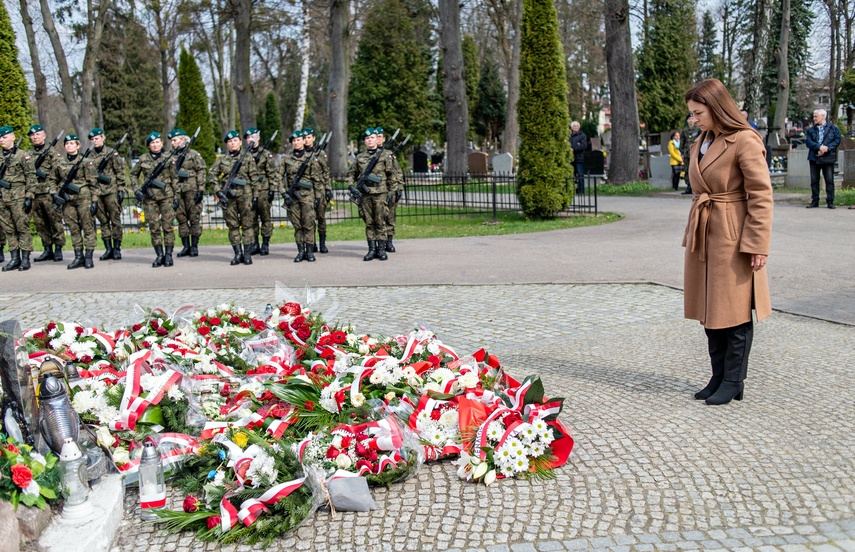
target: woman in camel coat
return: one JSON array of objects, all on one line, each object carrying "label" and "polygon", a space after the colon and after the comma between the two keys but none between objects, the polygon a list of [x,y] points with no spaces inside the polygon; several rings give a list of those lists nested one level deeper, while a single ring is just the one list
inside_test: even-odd
[{"label": "woman in camel coat", "polygon": [[713,376],[707,386],[695,395],[695,399],[705,399],[708,404],[723,404],[742,399],[748,359],[753,337],[752,308],[759,322],[772,312],[765,264],[770,251],[773,204],[773,193],[762,140],[757,132],[750,127],[722,83],[714,78],[695,84],[686,95],[687,105],[702,132],[694,143],[690,152],[689,173],[693,191],[693,200],[682,244],[686,247],[684,278],[684,313],[686,318],[701,321],[707,335]]}]

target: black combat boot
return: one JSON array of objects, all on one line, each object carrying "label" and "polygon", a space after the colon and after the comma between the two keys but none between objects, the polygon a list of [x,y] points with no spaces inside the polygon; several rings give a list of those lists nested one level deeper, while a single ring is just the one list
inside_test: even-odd
[{"label": "black combat boot", "polygon": [[191,245],[189,255],[191,257],[197,257],[198,255],[198,250],[199,236],[191,236]]},{"label": "black combat boot", "polygon": [[368,244],[369,248],[368,252],[363,258],[364,261],[370,261],[375,258],[376,250],[376,242],[372,240],[368,240]]},{"label": "black combat boot", "polygon": [[180,237],[183,247],[177,254],[177,257],[181,258],[182,257],[189,256],[191,247],[190,243],[190,239],[188,235],[188,237]]},{"label": "black combat boot", "polygon": [[317,242],[311,244],[307,244],[310,245],[313,252],[314,253],[320,252],[319,251],[319,250]]},{"label": "black combat boot", "polygon": [[326,238],[326,232],[319,232],[319,252],[325,254],[329,252],[329,251],[325,244]]},{"label": "black combat boot", "polygon": [[396,250],[393,244],[393,238],[392,236],[388,236],[386,241],[385,242],[385,251],[393,253],[397,251]]},{"label": "black combat boot", "polygon": [[259,255],[261,251],[260,248],[258,241],[258,236],[255,236],[254,242],[250,247],[250,254],[253,255]]},{"label": "black combat boot", "polygon": [[379,240],[375,244],[375,255],[378,260],[384,261],[388,259],[385,249],[385,241]]},{"label": "black combat boot", "polygon": [[117,260],[117,261],[122,259],[121,248],[121,241],[114,238],[113,241],[113,260]]},{"label": "black combat boot", "polygon": [[4,250],[5,244],[0,243],[0,263],[5,262]]},{"label": "black combat boot", "polygon": [[74,249],[74,258],[71,263],[66,267],[69,269],[75,269],[84,266],[84,257],[82,249]]},{"label": "black combat boot", "polygon": [[54,248],[54,253],[53,258],[54,262],[59,262],[63,261],[62,249],[62,245],[55,245]]},{"label": "black combat boot", "polygon": [[305,248],[304,244],[300,243],[297,243],[298,253],[294,259],[294,263],[303,261],[305,257]]},{"label": "black combat boot", "polygon": [[[46,245],[43,253],[37,257],[33,259],[33,262],[38,262],[49,261],[54,259],[54,255],[52,247],[50,244]],[[0,261],[3,261],[2,256],[0,256]]]},{"label": "black combat boot", "polygon": [[316,260],[313,249],[313,244],[306,243],[304,248],[305,254],[305,260],[309,262],[315,262]]},{"label": "black combat boot", "polygon": [[84,263],[84,268],[89,269],[94,268],[93,255],[94,251],[90,249],[85,250]]},{"label": "black combat boot", "polygon": [[266,256],[269,255],[269,247],[270,237],[262,237],[263,241],[260,249],[260,253],[258,253],[262,256]]},{"label": "black combat boot", "polygon": [[159,267],[163,266],[164,260],[164,253],[162,245],[157,245],[153,247],[156,254],[156,259],[152,262],[152,267]]},{"label": "black combat boot", "polygon": [[243,265],[251,265],[253,261],[252,262],[253,247],[250,245],[244,245]]},{"label": "black combat boot", "polygon": [[105,253],[101,256],[99,258],[100,261],[106,261],[114,258],[114,254],[113,243],[112,239],[108,238],[104,238],[103,240],[106,249]]},{"label": "black combat boot", "polygon": [[2,271],[6,271],[17,270],[21,265],[21,259],[19,250],[10,250],[10,259],[9,263],[2,268]]},{"label": "black combat boot", "polygon": [[20,252],[21,260],[20,265],[18,271],[24,271],[31,269],[30,260],[30,251],[21,250]]},{"label": "black combat boot", "polygon": [[165,246],[164,261],[163,263],[165,267],[172,267],[174,263],[172,254],[174,250],[174,246]]},{"label": "black combat boot", "polygon": [[234,266],[242,263],[243,259],[243,254],[240,243],[237,245],[233,245],[233,250],[235,254],[234,258],[230,262],[230,266]]}]

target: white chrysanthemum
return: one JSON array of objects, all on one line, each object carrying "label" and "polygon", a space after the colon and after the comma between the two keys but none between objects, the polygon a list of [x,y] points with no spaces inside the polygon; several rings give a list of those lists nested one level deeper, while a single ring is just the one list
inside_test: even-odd
[{"label": "white chrysanthemum", "polygon": [[421,424],[425,423],[430,420],[430,417],[429,413],[425,410],[421,410],[417,415],[417,424]]},{"label": "white chrysanthemum", "polygon": [[525,448],[520,440],[515,437],[511,437],[505,441],[504,446],[509,448],[514,451],[521,450]]},{"label": "white chrysanthemum", "polygon": [[112,406],[106,406],[106,405],[96,410],[96,415],[101,423],[108,423],[119,419],[119,413],[118,409]]},{"label": "white chrysanthemum", "polygon": [[76,354],[78,358],[84,356],[94,356],[96,351],[96,344],[91,341],[86,341],[84,342],[75,342],[70,345],[69,349]]},{"label": "white chrysanthemum", "polygon": [[168,390],[167,394],[168,398],[174,401],[178,401],[182,400],[185,396],[184,392],[183,392],[179,386],[174,385]]},{"label": "white chrysanthemum", "polygon": [[432,331],[424,329],[419,330],[415,331],[414,336],[417,341],[422,342],[430,339],[434,337],[434,333]]},{"label": "white chrysanthemum", "polygon": [[88,412],[97,406],[97,401],[93,393],[88,390],[79,390],[74,396],[72,400],[72,405],[77,412]]},{"label": "white chrysanthemum", "polygon": [[440,445],[442,444],[447,440],[443,431],[438,429],[434,429],[427,434],[427,439],[431,444],[436,445]]},{"label": "white chrysanthemum", "polygon": [[75,331],[71,330],[65,330],[59,338],[60,342],[65,346],[69,346],[76,341],[77,335]]},{"label": "white chrysanthemum", "polygon": [[510,466],[502,466],[500,470],[501,475],[505,476],[506,477],[513,477],[514,475],[514,471],[512,467]]},{"label": "white chrysanthemum", "polygon": [[278,474],[278,472],[275,468],[275,463],[273,458],[263,451],[259,451],[251,463],[246,474],[248,478],[252,480],[252,484],[253,488],[258,488],[264,482],[273,482]]},{"label": "white chrysanthemum", "polygon": [[437,392],[441,392],[441,387],[438,382],[430,381],[424,385],[424,392],[432,391]]},{"label": "white chrysanthemum", "polygon": [[415,355],[421,355],[424,351],[425,347],[421,344],[417,344],[419,345],[416,345],[413,351]]},{"label": "white chrysanthemum", "polygon": [[518,428],[517,436],[526,445],[531,443],[538,437],[538,433],[531,424],[527,423],[523,423]]},{"label": "white chrysanthemum", "polygon": [[548,446],[554,439],[554,434],[550,428],[546,428],[543,432],[538,432],[538,441],[542,443],[544,446]]},{"label": "white chrysanthemum", "polygon": [[533,442],[528,448],[528,454],[535,458],[545,455],[546,449],[544,445],[538,442]]},{"label": "white chrysanthemum", "polygon": [[356,393],[352,398],[352,402],[353,406],[358,407],[362,406],[365,402],[365,396],[361,393]]},{"label": "white chrysanthemum", "polygon": [[57,350],[61,349],[64,345],[60,338],[55,338],[50,340],[49,344],[50,346],[53,350]]},{"label": "white chrysanthemum", "polygon": [[451,409],[445,411],[440,417],[440,422],[443,426],[450,427],[456,427],[458,424],[459,415],[457,410]]},{"label": "white chrysanthemum", "polygon": [[495,451],[494,458],[497,463],[501,462],[503,464],[511,460],[513,457],[512,451],[508,447],[504,445]]},{"label": "white chrysanthemum", "polygon": [[501,438],[504,433],[504,428],[500,422],[493,421],[488,427],[487,430],[487,436],[489,440],[493,442],[497,442]]},{"label": "white chrysanthemum", "polygon": [[512,466],[514,472],[523,472],[529,470],[529,462],[527,458],[523,455],[516,458],[513,463]]}]

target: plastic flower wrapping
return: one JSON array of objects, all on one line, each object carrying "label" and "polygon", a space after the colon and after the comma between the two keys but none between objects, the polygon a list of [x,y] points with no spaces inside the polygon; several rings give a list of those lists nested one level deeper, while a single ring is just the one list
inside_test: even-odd
[{"label": "plastic flower wrapping", "polygon": [[[308,291],[300,302],[289,296],[259,315],[231,303],[203,309],[187,305],[170,315],[160,309],[137,309],[130,325],[109,331],[56,320],[23,333],[33,370],[49,357],[74,366],[79,377],[68,377],[72,404],[129,483],[135,479],[143,442],[155,442],[171,477],[171,484],[188,494],[181,511],[162,511],[160,520],[168,530],[190,530],[206,541],[264,543],[298,526],[330,497],[324,486],[337,477],[365,477],[370,485],[389,485],[416,474],[421,463],[456,457],[461,480],[488,483],[507,477],[551,477],[553,469],[565,463],[574,445],[568,429],[558,418],[564,400],[546,398],[539,377],[531,376],[519,381],[505,373],[498,359],[484,350],[461,356],[428,329],[419,328],[394,336],[360,333],[354,326],[331,323],[314,307],[324,290]],[[334,304],[326,316],[335,317]]]}]

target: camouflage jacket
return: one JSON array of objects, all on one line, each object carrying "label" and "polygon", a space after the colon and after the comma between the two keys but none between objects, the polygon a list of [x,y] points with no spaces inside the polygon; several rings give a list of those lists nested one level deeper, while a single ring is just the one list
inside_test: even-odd
[{"label": "camouflage jacket", "polygon": [[688,168],[689,162],[689,155],[690,149],[694,142],[700,134],[701,132],[697,126],[691,127],[687,125],[681,132],[680,151],[684,161],[684,165]]},{"label": "camouflage jacket", "polygon": [[[328,161],[328,157],[325,151],[320,151],[316,154],[314,162],[320,175],[319,177],[322,183],[322,192],[326,190],[331,190],[331,181]],[[306,148],[309,153],[311,153],[313,149]]]},{"label": "camouflage jacket", "polygon": [[[294,183],[294,178],[305,160],[306,156],[310,154],[303,150],[303,154],[298,157],[291,151],[283,157],[281,170],[282,194],[288,193]],[[313,189],[313,197],[320,197],[323,193],[323,185],[318,167],[313,159],[308,165],[300,183],[293,186],[295,191],[306,190]]]},{"label": "camouflage jacket", "polygon": [[[155,201],[160,201],[174,198],[177,192],[178,179],[173,165],[170,161],[163,169],[154,183],[149,188],[149,198]],[[130,173],[131,179],[129,184],[134,191],[140,190],[143,186],[148,176],[168,154],[162,152],[156,157],[149,151],[142,155]]]},{"label": "camouflage jacket", "polygon": [[27,198],[33,198],[36,179],[31,157],[23,151],[13,147],[9,150],[3,150],[0,156],[0,163],[6,163],[6,170],[3,181],[0,185],[0,190],[3,200],[21,200]]},{"label": "camouflage jacket", "polygon": [[[181,193],[188,192],[204,191],[206,183],[206,174],[207,164],[198,151],[189,149],[183,163],[180,171],[176,170],[178,181],[177,191]],[[172,161],[173,167],[177,164],[180,153],[177,151]]]},{"label": "camouflage jacket", "polygon": [[387,187],[390,194],[399,190],[403,190],[404,186],[403,172],[394,154],[388,150],[384,150],[384,152],[388,157],[392,165],[394,173],[394,177],[391,182],[394,184]]},{"label": "camouflage jacket", "polygon": [[[366,181],[367,191],[369,195],[385,194],[395,189],[395,170],[393,165],[392,156],[385,150],[381,150],[378,162]],[[359,153],[349,170],[347,184],[356,184],[376,153],[376,150],[372,152],[367,151]],[[366,189],[363,189],[359,192],[366,193]]]},{"label": "camouflage jacket", "polygon": [[232,196],[241,196],[248,193],[254,198],[257,196],[252,184],[258,177],[258,171],[250,154],[244,155],[246,151],[243,146],[234,156],[228,153],[219,156],[213,164],[209,172],[208,179],[212,186],[215,192],[220,191],[226,183],[229,176],[234,165],[243,155],[243,161],[235,177],[231,190]]},{"label": "camouflage jacket", "polygon": [[36,195],[56,193],[57,190],[51,187],[49,178],[54,166],[62,154],[55,149],[51,148],[38,169],[35,168],[35,164],[38,158],[50,144],[44,144],[39,148],[34,148],[28,151],[32,163],[36,172],[36,183],[33,190]]},{"label": "camouflage jacket", "polygon": [[258,158],[256,165],[258,176],[253,183],[253,187],[256,192],[256,197],[265,194],[269,191],[276,191],[279,187],[279,170],[275,162],[274,154],[265,148],[257,149],[250,150],[250,155],[254,158]]},{"label": "camouflage jacket", "polygon": [[[80,197],[88,199],[93,197],[98,192],[97,183],[97,174],[91,155],[83,160],[74,178],[71,182],[72,186],[79,188],[79,191],[75,193],[73,189],[69,189],[67,194],[70,199],[74,199]],[[65,182],[66,178],[72,169],[80,160],[82,154],[80,152],[70,160],[68,155],[63,155],[57,160],[49,177],[52,189],[59,191]]]},{"label": "camouflage jacket", "polygon": [[[96,176],[98,191],[99,195],[115,194],[120,191],[127,193],[125,174],[125,166],[124,159],[116,150],[105,145],[102,147],[100,152],[94,147],[90,155],[90,159],[96,169]],[[98,173],[97,169],[105,159],[107,159],[103,173]]]}]

